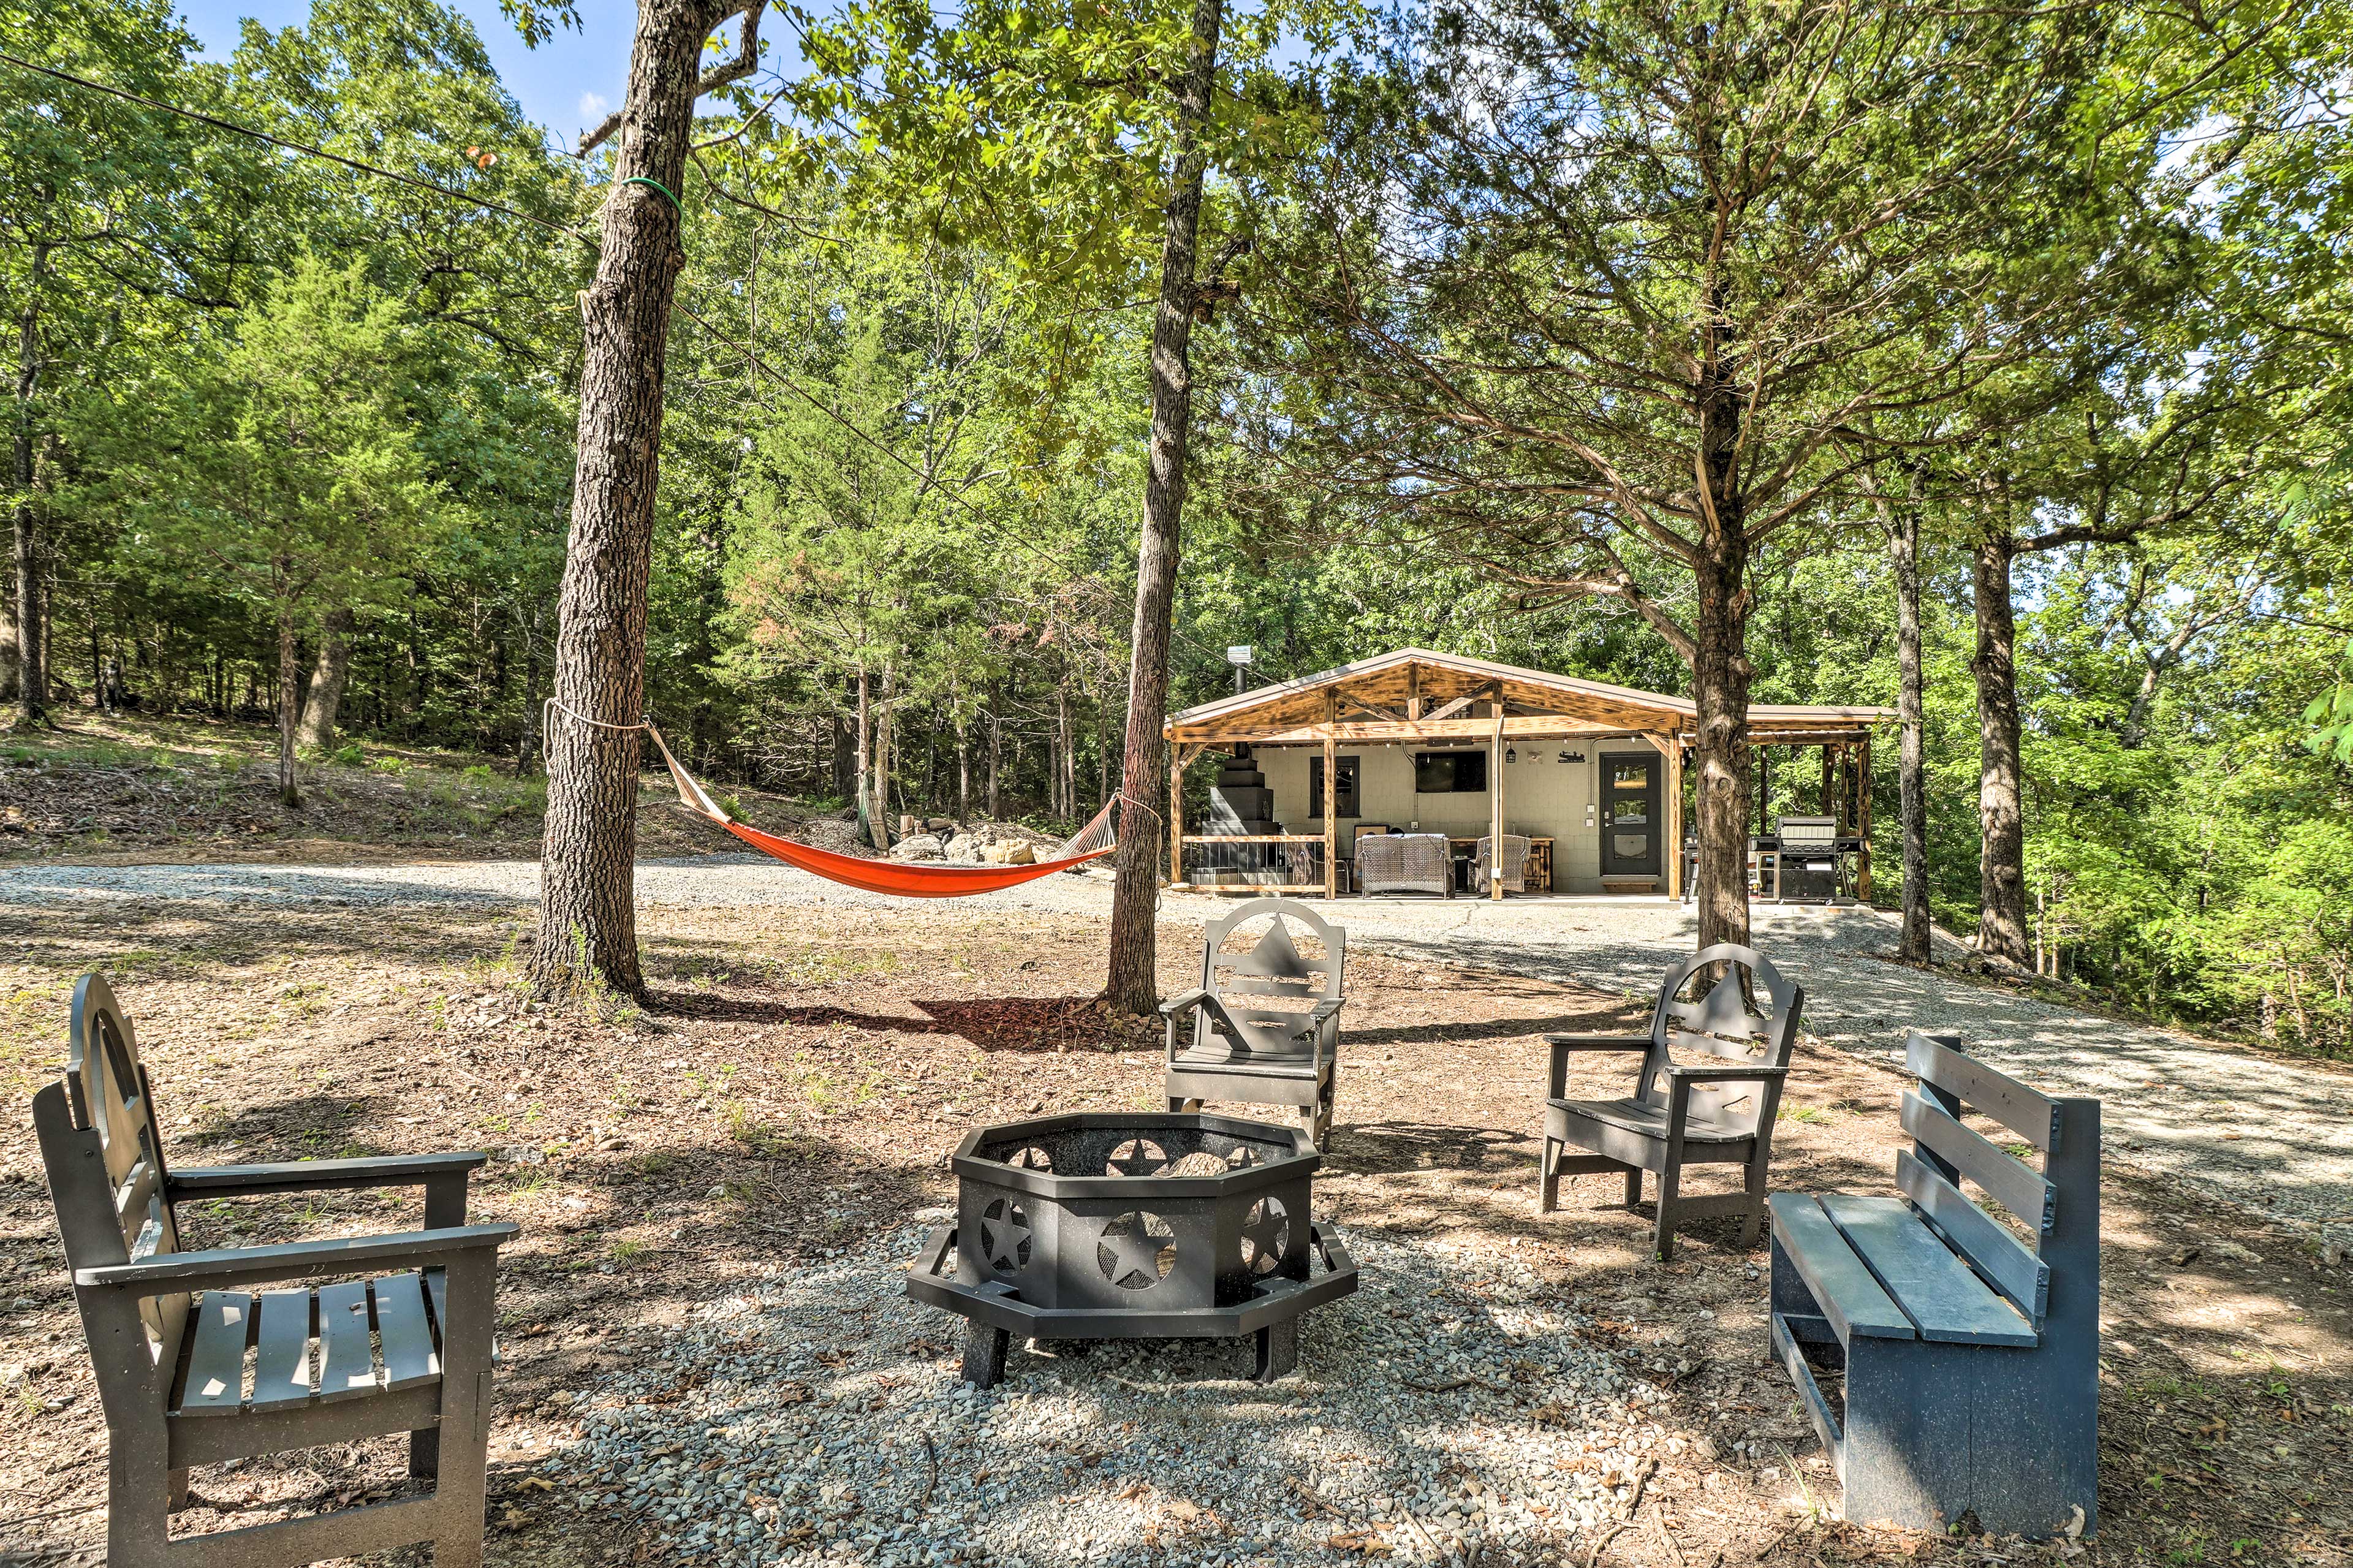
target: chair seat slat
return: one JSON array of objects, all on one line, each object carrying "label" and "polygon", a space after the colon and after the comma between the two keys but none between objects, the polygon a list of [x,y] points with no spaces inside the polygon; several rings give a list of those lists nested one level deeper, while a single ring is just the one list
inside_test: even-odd
[{"label": "chair seat slat", "polygon": [[243,1292],[208,1291],[203,1295],[194,1314],[196,1323],[179,1412],[190,1415],[235,1415],[244,1401],[244,1354],[251,1334],[253,1299]]},{"label": "chair seat slat", "polygon": [[307,1405],[314,1398],[311,1347],[313,1327],[313,1293],[306,1289],[268,1291],[259,1298],[257,1355],[251,1406],[257,1411],[275,1410]]},{"label": "chair seat slat", "polygon": [[373,1349],[367,1286],[364,1280],[352,1280],[322,1287],[318,1292],[320,1354],[319,1397],[324,1402],[376,1393],[380,1387]]},{"label": "chair seat slat", "polygon": [[430,1381],[440,1374],[439,1356],[427,1315],[422,1280],[417,1273],[404,1273],[378,1279],[372,1283],[386,1389],[395,1390]]}]

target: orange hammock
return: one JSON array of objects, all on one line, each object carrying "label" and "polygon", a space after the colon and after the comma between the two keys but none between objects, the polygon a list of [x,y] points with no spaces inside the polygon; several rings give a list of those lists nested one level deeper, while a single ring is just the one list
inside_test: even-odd
[{"label": "orange hammock", "polygon": [[1008,888],[1099,858],[1117,848],[1110,817],[1118,795],[1048,860],[1027,865],[940,866],[873,859],[828,852],[769,834],[733,820],[678,763],[649,720],[645,727],[667,765],[680,794],[680,805],[775,858],[840,884],[892,896],[925,898],[962,897]]}]

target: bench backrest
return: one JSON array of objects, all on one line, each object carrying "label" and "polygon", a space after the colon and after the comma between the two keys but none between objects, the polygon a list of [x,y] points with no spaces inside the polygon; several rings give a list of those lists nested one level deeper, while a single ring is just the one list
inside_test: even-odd
[{"label": "bench backrest", "polygon": [[[1637,1100],[1647,1105],[1664,1106],[1668,1096],[1662,1069],[1671,1062],[1709,1057],[1785,1068],[1793,1048],[1803,1007],[1803,991],[1752,948],[1724,942],[1704,949],[1669,971],[1657,997]],[[1754,1132],[1761,1123],[1767,1104],[1778,1097],[1761,1092],[1757,1083],[1694,1086],[1690,1101],[1694,1115],[1736,1131]],[[1704,995],[1686,1000],[1679,993],[1702,972],[1718,966],[1722,969]]]},{"label": "bench backrest", "polygon": [[[142,1260],[179,1250],[174,1214],[166,1195],[166,1173],[160,1127],[131,1024],[103,977],[93,973],[78,983],[73,997],[68,1057],[62,1079],[36,1095],[35,1112],[61,1238],[70,1269]],[[143,1298],[137,1310],[148,1355],[168,1375],[177,1358],[191,1301],[186,1292]],[[84,1303],[94,1360],[106,1363],[109,1349]],[[100,1365],[102,1391],[120,1368]]]},{"label": "bench backrest", "polygon": [[[1341,999],[1345,937],[1345,930],[1324,921],[1303,902],[1272,897],[1253,899],[1206,927],[1200,985],[1217,997],[1252,1037],[1231,1044],[1261,1059],[1311,1058],[1314,1043],[1291,1032],[1315,1003]],[[1230,937],[1261,919],[1269,922],[1254,942],[1237,943],[1237,951],[1225,951]],[[1209,1043],[1212,1026],[1208,1013],[1196,1015],[1196,1041],[1204,1047]],[[1293,927],[1316,952],[1303,954]]]},{"label": "bench backrest", "polygon": [[[2041,1331],[2054,1314],[2097,1316],[2100,1102],[2094,1099],[2049,1097],[1963,1053],[1957,1039],[1914,1031],[1907,1037],[1905,1059],[1919,1086],[1903,1098],[1902,1124],[1915,1144],[1896,1157],[1896,1182],[1923,1220]],[[1999,1124],[2042,1156],[2040,1170],[1965,1124],[1961,1118],[1971,1110]],[[2028,1240],[1990,1215],[1960,1187],[1966,1179],[2016,1219]]]}]

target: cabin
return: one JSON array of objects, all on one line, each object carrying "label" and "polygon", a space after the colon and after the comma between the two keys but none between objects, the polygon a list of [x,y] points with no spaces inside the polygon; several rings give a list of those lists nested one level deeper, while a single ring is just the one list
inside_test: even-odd
[{"label": "cabin", "polygon": [[[1684,896],[1690,876],[1688,770],[1696,711],[1689,699],[1410,647],[1198,706],[1169,719],[1172,884],[1200,889],[1318,889],[1329,899],[1357,891],[1353,870],[1363,837],[1388,833],[1443,836],[1452,854],[1454,894],[1468,893],[1481,840],[1512,834],[1528,838],[1524,897]],[[1854,705],[1753,705],[1751,883],[1761,897],[1805,896],[1825,885],[1869,897],[1873,732],[1895,719],[1892,710]],[[1210,756],[1219,757],[1207,792],[1208,810],[1187,825],[1187,774]],[[1792,750],[1819,751],[1819,790],[1804,800],[1811,772]],[[1812,807],[1808,816],[1767,815],[1778,796]],[[1487,896],[1504,897],[1504,880],[1491,878]]]}]

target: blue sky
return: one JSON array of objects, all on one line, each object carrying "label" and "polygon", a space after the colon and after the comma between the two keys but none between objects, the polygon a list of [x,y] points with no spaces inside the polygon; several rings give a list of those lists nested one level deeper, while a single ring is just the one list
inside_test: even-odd
[{"label": "blue sky", "polygon": [[[477,27],[506,87],[530,117],[553,132],[561,144],[569,147],[579,130],[598,121],[622,98],[636,14],[634,0],[580,0],[583,28],[560,33],[535,50],[526,48],[495,0],[448,0]],[[310,0],[182,0],[182,15],[210,57],[223,58],[236,47],[242,18],[250,17],[273,29],[306,21]]]}]

